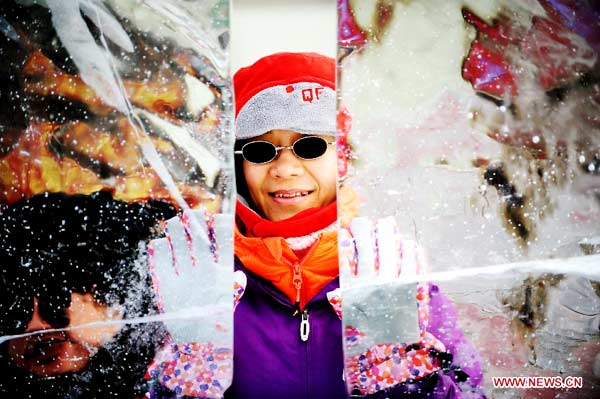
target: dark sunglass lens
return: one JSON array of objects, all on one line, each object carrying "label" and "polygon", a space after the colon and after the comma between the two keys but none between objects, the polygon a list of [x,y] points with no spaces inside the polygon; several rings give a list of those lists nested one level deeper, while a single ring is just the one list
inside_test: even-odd
[{"label": "dark sunglass lens", "polygon": [[60,306],[58,302],[46,302],[45,300],[39,299],[38,302],[38,310],[41,318],[47,322],[53,327],[60,328],[68,326],[70,321],[66,313],[66,309],[70,307],[70,303],[68,304],[60,304]]},{"label": "dark sunglass lens", "polygon": [[276,149],[274,145],[267,142],[258,141],[246,144],[242,149],[243,155],[246,160],[253,163],[265,163],[270,161],[274,159],[276,155]]},{"label": "dark sunglass lens", "polygon": [[295,142],[293,148],[296,155],[301,158],[306,159],[314,159],[319,157],[323,155],[327,150],[327,143],[324,138],[316,137],[306,137],[300,139]]}]

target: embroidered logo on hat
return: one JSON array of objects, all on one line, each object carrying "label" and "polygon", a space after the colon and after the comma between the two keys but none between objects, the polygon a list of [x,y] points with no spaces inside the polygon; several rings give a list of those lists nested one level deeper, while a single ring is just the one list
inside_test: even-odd
[{"label": "embroidered logo on hat", "polygon": [[311,103],[314,101],[316,101],[320,100],[321,95],[324,89],[321,85],[319,87],[304,89],[301,91],[302,95],[302,101],[306,103],[306,102]]}]

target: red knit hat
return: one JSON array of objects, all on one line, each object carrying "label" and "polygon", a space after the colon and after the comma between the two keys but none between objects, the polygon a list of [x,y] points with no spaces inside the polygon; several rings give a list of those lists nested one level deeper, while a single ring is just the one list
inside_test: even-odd
[{"label": "red knit hat", "polygon": [[237,140],[255,137],[275,129],[284,129],[306,134],[336,134],[336,126],[335,59],[314,53],[277,53],[261,58],[250,66],[238,70],[234,76],[234,83],[236,118],[235,123]]}]

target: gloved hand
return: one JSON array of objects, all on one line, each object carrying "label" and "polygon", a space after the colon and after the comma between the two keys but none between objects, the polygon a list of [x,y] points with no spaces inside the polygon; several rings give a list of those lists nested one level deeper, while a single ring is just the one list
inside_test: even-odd
[{"label": "gloved hand", "polygon": [[415,241],[402,239],[393,217],[382,218],[373,223],[369,218],[359,217],[351,220],[349,229],[341,228],[338,236],[340,252],[340,291],[327,294],[335,309],[341,302],[345,337],[345,373],[349,391],[370,394],[406,381],[410,379],[417,379],[439,369],[429,354],[429,349],[434,348],[439,351],[445,351],[444,345],[425,331],[428,316],[428,283],[407,282],[425,267],[425,257],[422,249]]},{"label": "gloved hand", "polygon": [[167,221],[165,229],[166,237],[152,240],[149,245],[149,260],[153,283],[158,298],[160,310],[165,314],[165,323],[170,335],[169,341],[157,354],[148,374],[162,385],[180,395],[199,397],[222,397],[232,378],[233,317],[234,303],[232,299],[232,289],[235,275],[239,278],[235,285],[238,302],[245,286],[245,275],[233,273],[233,215],[219,214],[211,216],[200,210],[185,210],[181,217],[175,217]]}]

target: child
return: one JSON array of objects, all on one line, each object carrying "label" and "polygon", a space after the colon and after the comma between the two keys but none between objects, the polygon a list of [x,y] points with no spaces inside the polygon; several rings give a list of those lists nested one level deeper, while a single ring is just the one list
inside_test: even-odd
[{"label": "child", "polygon": [[[237,227],[235,233],[235,268],[245,273],[248,281],[244,295],[235,312],[234,327],[234,380],[225,397],[234,398],[346,398],[348,394],[343,378],[342,323],[327,300],[327,293],[339,287],[336,196],[337,159],[335,150],[336,124],[335,60],[314,53],[281,53],[268,56],[237,72],[234,78],[236,105],[236,175],[239,200],[237,206]],[[476,392],[481,375],[471,348],[456,325],[456,315],[450,303],[432,286],[429,293],[430,333],[443,343],[447,352],[439,353],[431,346],[418,347],[436,365],[431,373],[420,374],[419,378],[399,380],[375,396],[397,397],[409,394],[421,397],[460,397],[462,391]],[[451,360],[458,358],[456,351],[465,350],[461,359],[468,361],[460,368]],[[357,385],[356,394],[373,393]],[[409,354],[411,345],[404,346]]]}]

